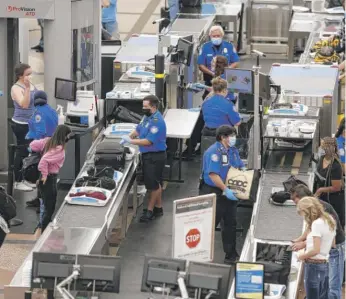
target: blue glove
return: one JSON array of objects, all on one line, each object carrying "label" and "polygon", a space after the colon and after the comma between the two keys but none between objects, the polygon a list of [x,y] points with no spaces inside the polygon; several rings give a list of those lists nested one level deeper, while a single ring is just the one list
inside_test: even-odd
[{"label": "blue glove", "polygon": [[224,193],[227,198],[228,199],[233,201],[237,201],[239,199],[235,196],[236,192],[233,192],[231,189],[227,188],[226,188],[224,192]]},{"label": "blue glove", "polygon": [[194,108],[187,109],[189,110],[187,111],[194,112],[200,112],[201,109],[198,107]]},{"label": "blue glove", "polygon": [[120,144],[132,143],[131,142],[132,138],[131,140],[130,136],[126,135],[124,136],[122,136],[122,141],[121,139]]},{"label": "blue glove", "polygon": [[247,171],[247,168],[245,166],[240,169],[243,171]]},{"label": "blue glove", "polygon": [[29,146],[27,149],[29,153],[32,153],[32,150]]}]

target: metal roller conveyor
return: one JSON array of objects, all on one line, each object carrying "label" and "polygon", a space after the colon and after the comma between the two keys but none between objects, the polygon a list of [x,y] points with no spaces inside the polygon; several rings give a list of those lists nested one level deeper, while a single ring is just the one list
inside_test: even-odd
[{"label": "metal roller conveyor", "polygon": [[[127,226],[128,199],[131,188],[133,191],[133,209],[136,210],[137,206],[137,185],[135,177],[138,162],[137,153],[131,161],[127,161],[125,167],[122,180],[118,183],[117,188],[109,202],[104,207],[94,206],[89,206],[71,205],[65,202],[63,203],[51,225],[47,228],[34,247],[22,265],[16,273],[9,286],[5,287],[5,293],[8,298],[16,298],[12,296],[18,296],[18,291],[23,292],[28,289],[30,282],[23,280],[23,275],[26,271],[32,260],[32,252],[50,252],[74,254],[105,254],[104,250],[108,237],[112,230],[116,225],[121,209],[123,212],[121,230],[121,237],[124,237]],[[103,130],[97,138],[89,150],[87,156],[87,160],[80,172],[78,178],[82,176],[89,166],[93,164],[93,158],[96,146],[103,138]]]}]

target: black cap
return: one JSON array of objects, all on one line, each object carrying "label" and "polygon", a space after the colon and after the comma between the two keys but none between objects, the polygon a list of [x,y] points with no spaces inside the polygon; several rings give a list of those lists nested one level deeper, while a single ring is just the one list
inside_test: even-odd
[{"label": "black cap", "polygon": [[34,104],[35,106],[40,105],[48,104],[47,103],[47,94],[43,91],[39,90],[34,93]]},{"label": "black cap", "polygon": [[220,141],[221,139],[221,137],[226,137],[236,135],[237,132],[235,128],[228,125],[223,125],[219,127],[218,127],[216,131],[216,140]]}]

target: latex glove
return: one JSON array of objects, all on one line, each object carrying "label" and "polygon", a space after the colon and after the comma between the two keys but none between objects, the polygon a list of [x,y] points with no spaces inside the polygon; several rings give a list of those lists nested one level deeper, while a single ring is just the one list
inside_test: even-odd
[{"label": "latex glove", "polygon": [[29,146],[27,149],[29,153],[32,153],[32,150]]},{"label": "latex glove", "polygon": [[247,171],[247,168],[245,166],[240,169],[243,171]]},{"label": "latex glove", "polygon": [[194,108],[187,109],[189,110],[187,111],[194,112],[200,112],[200,108],[198,107]]},{"label": "latex glove", "polygon": [[224,192],[224,193],[227,198],[227,199],[231,200],[236,201],[239,199],[235,196],[236,192],[233,192],[231,189],[227,188],[226,188]]},{"label": "latex glove", "polygon": [[131,143],[132,141],[131,137],[127,135],[123,136],[122,135],[122,139],[120,143],[122,144]]}]

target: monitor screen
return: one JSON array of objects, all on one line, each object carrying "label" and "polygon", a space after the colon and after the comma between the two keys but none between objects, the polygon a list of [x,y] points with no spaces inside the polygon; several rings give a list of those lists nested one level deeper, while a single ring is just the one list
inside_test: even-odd
[{"label": "monitor screen", "polygon": [[70,101],[74,101],[76,100],[77,86],[77,82],[72,80],[60,79],[62,78],[56,78],[55,81],[55,98],[58,99]]},{"label": "monitor screen", "polygon": [[225,71],[227,86],[230,91],[238,93],[252,94],[254,93],[253,82],[253,72],[250,70],[239,69],[227,68]]},{"label": "monitor screen", "polygon": [[177,50],[179,54],[179,62],[184,64],[190,67],[192,55],[193,49],[193,43],[183,38],[179,38],[177,45]]}]

